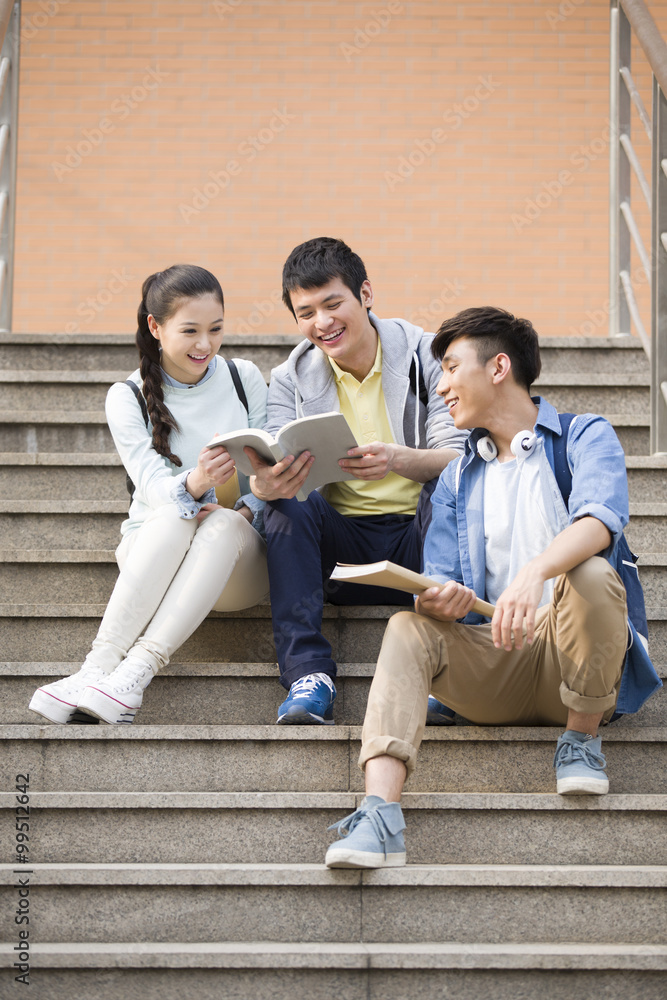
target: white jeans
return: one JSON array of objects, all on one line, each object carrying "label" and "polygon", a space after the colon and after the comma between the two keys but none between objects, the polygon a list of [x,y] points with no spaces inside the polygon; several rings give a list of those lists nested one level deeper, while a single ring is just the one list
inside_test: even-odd
[{"label": "white jeans", "polygon": [[155,671],[166,665],[172,655],[196,629],[211,610],[231,611],[253,606],[268,595],[265,543],[241,513],[226,509],[213,510],[201,523],[179,517],[175,506],[168,504],[154,510],[141,527],[126,535],[116,551],[120,573],[86,662],[112,672],[129,653],[149,662]]}]

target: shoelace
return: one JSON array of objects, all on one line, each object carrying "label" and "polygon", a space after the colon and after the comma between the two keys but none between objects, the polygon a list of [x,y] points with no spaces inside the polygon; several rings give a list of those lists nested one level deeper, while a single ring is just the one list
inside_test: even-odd
[{"label": "shoelace", "polygon": [[97,680],[101,676],[106,676],[105,672],[98,667],[93,665],[87,665],[65,679],[77,685],[85,684],[90,680]]},{"label": "shoelace", "polygon": [[138,661],[127,660],[118,669],[117,683],[119,687],[132,686],[137,681],[141,679],[150,668],[147,664]]},{"label": "shoelace", "polygon": [[386,840],[390,832],[380,812],[375,807],[369,810],[362,808],[357,809],[351,814],[340,821],[329,826],[328,830],[336,829],[339,836],[344,837],[351,833],[361,820],[365,818],[369,820],[382,845],[385,856],[387,855]]},{"label": "shoelace", "polygon": [[323,682],[321,680],[313,675],[308,675],[294,682],[291,686],[290,691],[290,696],[293,698],[297,696],[311,695],[316,685]]},{"label": "shoelace", "polygon": [[587,742],[572,742],[566,741],[559,745],[554,756],[554,765],[567,765],[582,760],[591,768],[597,770],[603,770],[606,765],[606,759],[602,753],[596,754]]}]

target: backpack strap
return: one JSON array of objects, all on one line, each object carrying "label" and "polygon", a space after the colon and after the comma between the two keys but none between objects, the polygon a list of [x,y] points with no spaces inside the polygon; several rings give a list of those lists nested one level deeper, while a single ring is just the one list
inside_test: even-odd
[{"label": "backpack strap", "polygon": [[[426,407],[428,404],[428,393],[421,365],[419,367],[419,377],[418,394],[420,402]],[[409,375],[410,387],[414,390],[416,364],[413,356],[409,371]]]},{"label": "backpack strap", "polygon": [[149,427],[149,417],[145,400],[138,386],[132,380],[128,379],[125,382],[132,390],[139,404],[146,427]]},{"label": "backpack strap", "polygon": [[226,362],[237,394],[240,401],[244,407],[247,413],[249,413],[249,406],[246,394],[236,365],[234,361],[229,358]]},{"label": "backpack strap", "polygon": [[[130,387],[134,394],[140,407],[141,411],[146,427],[149,428],[150,424],[149,417],[145,400],[138,386],[132,380],[128,379],[124,383]],[[126,488],[132,500],[135,490],[134,482],[126,471]]]},{"label": "backpack strap", "polygon": [[558,414],[561,428],[561,436],[553,436],[554,474],[567,509],[572,486],[572,474],[567,456],[567,446],[570,427],[576,415],[572,413]]}]

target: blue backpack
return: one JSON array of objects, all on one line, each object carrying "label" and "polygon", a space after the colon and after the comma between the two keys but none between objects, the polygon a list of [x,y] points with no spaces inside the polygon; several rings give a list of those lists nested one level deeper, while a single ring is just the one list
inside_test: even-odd
[{"label": "blue backpack", "polygon": [[[630,638],[627,657],[631,657],[637,680],[642,679],[655,690],[662,686],[642,642],[648,643],[648,628],[644,596],[636,565],[638,558],[631,550],[623,533],[608,560],[620,576],[626,591]],[[559,437],[553,436],[554,474],[567,508],[572,486],[572,474],[567,457],[567,444],[569,429],[576,414],[559,414],[562,433]],[[636,711],[645,699],[636,700],[628,690],[628,669],[624,673],[619,694],[619,704],[613,720],[623,714]]]}]

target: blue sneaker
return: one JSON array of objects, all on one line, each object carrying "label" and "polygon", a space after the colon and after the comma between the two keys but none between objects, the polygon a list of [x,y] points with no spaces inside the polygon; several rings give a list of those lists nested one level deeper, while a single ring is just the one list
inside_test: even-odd
[{"label": "blue sneaker", "polygon": [[277,724],[308,725],[321,724],[334,725],[332,708],[336,695],[335,687],[331,678],[326,674],[320,672],[304,676],[292,684],[287,699],[279,706]]},{"label": "blue sneaker", "polygon": [[426,725],[455,725],[455,711],[446,706],[430,694],[428,699],[426,721]]},{"label": "blue sneaker", "polygon": [[599,736],[595,738],[576,731],[568,730],[559,738],[554,759],[557,781],[557,793],[562,794],[604,794],[608,793],[609,783],[605,770],[606,760],[601,751],[601,740]]},{"label": "blue sneaker", "polygon": [[356,811],[327,829],[336,829],[342,839],[333,843],[327,850],[325,861],[326,867],[341,868],[375,868],[403,866],[407,863],[403,833],[405,823],[399,803],[388,803],[379,796],[367,796]]}]

